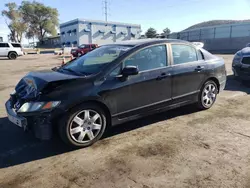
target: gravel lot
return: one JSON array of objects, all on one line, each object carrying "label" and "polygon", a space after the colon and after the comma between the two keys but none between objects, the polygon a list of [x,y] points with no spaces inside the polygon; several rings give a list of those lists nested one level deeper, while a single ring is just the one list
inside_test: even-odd
[{"label": "gravel lot", "polygon": [[57,137],[50,141],[42,142],[34,138],[32,134],[26,133],[16,126],[8,122],[4,107],[4,103],[20,78],[30,71],[49,69],[61,63],[54,55],[28,55],[13,61],[5,59],[0,59],[0,144],[0,188],[31,187],[76,188],[80,187],[93,188],[107,187],[126,188],[175,187],[224,187],[250,187],[250,175],[249,171],[250,161],[250,108],[250,89],[232,79],[231,63],[233,55],[223,55],[227,65],[228,79],[225,91],[220,94],[214,107],[206,111],[196,111],[195,107],[189,106],[159,114],[121,125],[110,130],[106,137],[91,147],[72,151],[63,145]]}]

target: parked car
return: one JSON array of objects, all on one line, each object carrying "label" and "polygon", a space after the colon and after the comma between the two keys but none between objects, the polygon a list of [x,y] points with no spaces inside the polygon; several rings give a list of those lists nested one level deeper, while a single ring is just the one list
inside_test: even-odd
[{"label": "parked car", "polygon": [[19,56],[22,56],[23,54],[23,52],[21,44],[17,43],[0,42],[0,57],[8,57],[10,59],[15,59]]},{"label": "parked car", "polygon": [[96,44],[84,44],[82,45],[81,45],[77,48],[71,50],[71,54],[75,57],[79,57],[93,50],[99,46]]},{"label": "parked car", "polygon": [[235,78],[239,80],[245,81],[249,81],[250,79],[250,48],[248,43],[246,47],[236,53],[234,56],[232,64],[232,68],[234,75]]},{"label": "parked car", "polygon": [[141,39],[102,46],[77,59],[73,60],[69,63],[61,67],[48,72],[32,72],[22,78],[15,88],[15,91],[6,103],[6,108],[9,120],[15,124],[26,129],[34,130],[37,137],[43,139],[49,139],[52,135],[52,131],[56,127],[59,131],[62,140],[71,145],[77,147],[84,147],[89,146],[101,138],[104,132],[108,127],[116,125],[162,111],[179,107],[185,105],[194,103],[201,109],[209,109],[215,103],[217,94],[224,89],[226,82],[226,73],[224,61],[223,59],[213,55],[203,49],[198,49],[192,44],[186,41],[165,39],[147,40]]}]

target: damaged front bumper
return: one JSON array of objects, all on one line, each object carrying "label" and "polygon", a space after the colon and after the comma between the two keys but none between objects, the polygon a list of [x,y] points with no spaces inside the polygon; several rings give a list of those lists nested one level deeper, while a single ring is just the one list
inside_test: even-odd
[{"label": "damaged front bumper", "polygon": [[41,139],[42,140],[48,140],[52,138],[52,115],[51,111],[47,112],[42,112],[22,113],[16,113],[16,112],[12,107],[11,102],[12,101],[8,100],[5,105],[6,110],[8,117],[9,120],[13,123],[20,127],[21,127],[25,130],[32,130],[37,138]]},{"label": "damaged front bumper", "polygon": [[235,76],[241,80],[246,81],[250,81],[250,66],[245,66],[239,65],[241,66],[233,66],[232,69]]}]

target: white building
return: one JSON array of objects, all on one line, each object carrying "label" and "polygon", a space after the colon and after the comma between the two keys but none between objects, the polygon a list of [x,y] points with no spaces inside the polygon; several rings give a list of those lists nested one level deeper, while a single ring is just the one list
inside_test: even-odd
[{"label": "white building", "polygon": [[91,20],[76,19],[74,20],[60,24],[60,29],[61,41],[62,45],[69,46],[77,46],[83,44],[97,44],[99,45],[111,43],[118,41],[137,39],[140,37],[141,29],[141,25],[132,24],[128,24],[116,22],[107,22],[103,21]]}]

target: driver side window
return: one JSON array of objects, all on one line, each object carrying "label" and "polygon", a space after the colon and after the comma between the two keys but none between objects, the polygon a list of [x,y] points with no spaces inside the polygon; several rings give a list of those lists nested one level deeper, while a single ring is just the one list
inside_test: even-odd
[{"label": "driver side window", "polygon": [[167,62],[167,52],[166,45],[159,45],[157,46],[152,46],[141,50],[137,52],[128,58],[124,61],[124,66],[134,66],[138,67],[139,71],[145,71],[158,68],[164,67],[168,65]]}]

